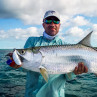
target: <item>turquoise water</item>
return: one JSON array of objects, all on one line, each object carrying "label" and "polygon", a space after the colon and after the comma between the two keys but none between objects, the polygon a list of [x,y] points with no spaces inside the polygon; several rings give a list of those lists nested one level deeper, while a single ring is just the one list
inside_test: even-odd
[{"label": "turquoise water", "polygon": [[[12,51],[13,50],[0,50],[0,97],[24,97],[25,90],[26,78],[26,71],[21,68],[19,69],[14,69],[8,66],[6,63],[7,58],[4,56],[8,53]],[[86,75],[77,76],[77,78],[72,81],[68,82],[66,82],[66,97],[97,97],[97,76],[96,78],[94,74],[84,74]]]},{"label": "turquoise water", "polygon": [[7,60],[5,56],[7,53],[11,52],[11,50],[0,50],[0,97],[24,97],[25,89],[26,76],[26,72],[21,69],[14,69],[10,67],[6,64],[6,60]]}]

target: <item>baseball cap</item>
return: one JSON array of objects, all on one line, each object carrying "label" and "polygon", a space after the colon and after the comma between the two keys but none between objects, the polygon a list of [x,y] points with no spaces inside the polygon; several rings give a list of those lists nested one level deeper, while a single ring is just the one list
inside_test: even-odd
[{"label": "baseball cap", "polygon": [[50,10],[46,12],[43,19],[46,19],[48,17],[53,16],[57,18],[59,19],[57,20],[60,20],[60,16],[58,12],[51,10]]}]

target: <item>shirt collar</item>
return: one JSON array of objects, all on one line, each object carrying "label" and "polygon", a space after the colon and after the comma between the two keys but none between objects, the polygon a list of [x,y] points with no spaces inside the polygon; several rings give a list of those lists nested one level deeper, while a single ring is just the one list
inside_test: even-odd
[{"label": "shirt collar", "polygon": [[53,40],[56,36],[55,34],[55,36],[51,36],[49,35],[45,32],[43,32],[43,37],[49,40]]},{"label": "shirt collar", "polygon": [[57,35],[53,36],[48,35],[44,30],[43,35],[43,37],[48,40],[50,41],[53,40],[51,41],[56,41],[56,43],[59,39],[59,37]]}]

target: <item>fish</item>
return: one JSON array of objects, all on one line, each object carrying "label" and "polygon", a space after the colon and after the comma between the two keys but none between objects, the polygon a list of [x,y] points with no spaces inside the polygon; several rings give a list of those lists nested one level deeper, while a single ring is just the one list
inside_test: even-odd
[{"label": "fish", "polygon": [[92,30],[90,33],[79,42],[76,44],[57,45],[47,46],[43,46],[33,47],[25,49],[15,49],[13,53],[13,59],[17,65],[21,65],[21,67],[32,71],[41,73],[45,80],[48,81],[49,74],[65,74],[73,71],[76,66],[77,66],[79,62],[83,62],[88,68],[88,72],[92,73],[96,73],[97,75],[97,49],[91,46],[91,35],[93,32]]}]

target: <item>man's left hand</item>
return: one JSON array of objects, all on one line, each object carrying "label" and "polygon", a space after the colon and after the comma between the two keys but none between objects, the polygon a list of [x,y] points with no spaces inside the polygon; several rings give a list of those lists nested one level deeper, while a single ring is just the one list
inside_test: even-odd
[{"label": "man's left hand", "polygon": [[83,65],[85,64],[81,62],[77,64],[79,65],[75,67],[74,71],[73,71],[75,75],[82,74],[83,73],[87,73],[88,71],[88,70],[87,66]]}]

